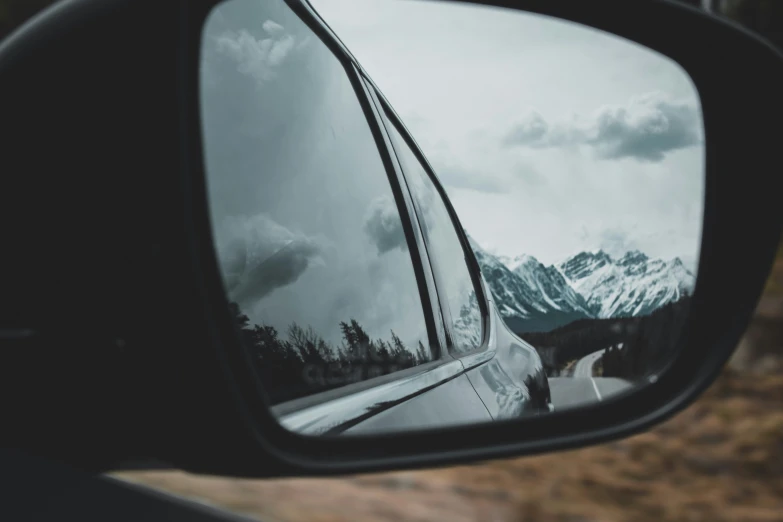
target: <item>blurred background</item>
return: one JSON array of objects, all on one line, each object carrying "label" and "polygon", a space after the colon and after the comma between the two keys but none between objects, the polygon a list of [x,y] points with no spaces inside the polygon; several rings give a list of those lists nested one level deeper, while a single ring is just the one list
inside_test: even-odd
[{"label": "blurred background", "polygon": [[[636,522],[669,521],[752,522],[783,521],[783,241],[765,292],[758,305],[755,317],[722,375],[700,399],[679,415],[649,432],[607,445],[543,456],[485,462],[471,465],[414,472],[403,472],[324,479],[251,480],[201,476],[177,472],[122,472],[114,476],[266,521],[307,522],[346,521],[481,521]],[[783,49],[783,0],[681,0],[747,26]],[[53,2],[46,0],[0,0],[0,40],[31,16]]]}]

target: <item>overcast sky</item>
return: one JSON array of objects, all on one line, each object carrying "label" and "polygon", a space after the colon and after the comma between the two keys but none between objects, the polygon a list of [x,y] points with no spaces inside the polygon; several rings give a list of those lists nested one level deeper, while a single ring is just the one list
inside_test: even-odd
[{"label": "overcast sky", "polygon": [[580,251],[601,248],[616,256],[631,248],[668,260],[678,255],[691,269],[697,259],[703,204],[704,166],[703,130],[698,96],[686,72],[665,57],[630,42],[588,28],[540,16],[485,7],[410,0],[310,0],[353,53],[399,113],[443,181],[465,228],[484,248],[506,257],[529,253],[548,265]]}]

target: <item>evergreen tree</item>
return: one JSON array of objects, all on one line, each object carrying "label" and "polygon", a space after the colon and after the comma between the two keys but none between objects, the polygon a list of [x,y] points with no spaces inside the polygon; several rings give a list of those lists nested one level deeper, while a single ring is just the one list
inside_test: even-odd
[{"label": "evergreen tree", "polygon": [[417,352],[417,356],[416,356],[418,364],[422,364],[431,360],[430,353],[424,346],[420,340],[418,346]]},{"label": "evergreen tree", "polygon": [[243,342],[249,352],[272,403],[276,404],[408,368],[429,360],[429,353],[420,341],[416,354],[409,352],[400,338],[392,330],[390,342],[380,338],[373,342],[365,329],[354,319],[338,323],[343,339],[341,346],[333,347],[310,326],[304,328],[294,321],[288,326],[287,339],[281,339],[276,328],[270,325],[256,324],[251,327],[249,317],[244,314],[236,303],[229,304]]},{"label": "evergreen tree", "polygon": [[399,362],[404,359],[404,355],[407,351],[407,350],[400,338],[396,334],[392,329],[391,333],[392,339],[391,343],[392,347],[392,355],[395,361]]},{"label": "evergreen tree", "polygon": [[387,342],[382,339],[378,339],[377,341],[373,343],[373,349],[371,354],[371,358],[378,364],[384,366],[388,366],[390,362],[391,356],[391,348]]},{"label": "evergreen tree", "polygon": [[354,334],[356,343],[354,355],[356,356],[357,360],[367,364],[369,357],[370,341],[370,337],[358,323],[355,319],[351,319],[351,328]]}]

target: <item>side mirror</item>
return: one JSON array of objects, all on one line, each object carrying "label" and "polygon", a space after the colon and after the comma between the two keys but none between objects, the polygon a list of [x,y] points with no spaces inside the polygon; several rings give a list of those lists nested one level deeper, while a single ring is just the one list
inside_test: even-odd
[{"label": "side mirror", "polygon": [[[10,338],[21,347],[4,385],[25,388],[34,406],[9,405],[21,422],[5,436],[14,446],[99,467],[146,457],[198,472],[249,476],[320,475],[415,467],[565,449],[624,437],[662,421],[690,403],[714,380],[746,327],[772,263],[781,229],[776,135],[767,131],[783,116],[783,56],[742,29],[685,5],[661,0],[569,2],[377,2],[380,22],[347,13],[330,0],[204,0],[164,3],[80,0],[52,8],[0,45],[0,125],[8,137],[9,204],[4,207],[9,267],[4,280]],[[65,425],[56,443],[46,436],[47,423]],[[449,43],[447,27],[474,27]],[[395,37],[405,20],[409,40]],[[412,34],[433,34],[424,46]]]}]

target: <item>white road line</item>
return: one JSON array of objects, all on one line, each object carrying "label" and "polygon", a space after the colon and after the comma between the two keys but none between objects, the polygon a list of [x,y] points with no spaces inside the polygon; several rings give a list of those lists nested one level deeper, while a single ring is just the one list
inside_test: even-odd
[{"label": "white road line", "polygon": [[590,379],[597,397],[599,401],[602,401],[602,397],[595,382],[594,378],[591,377]]}]

